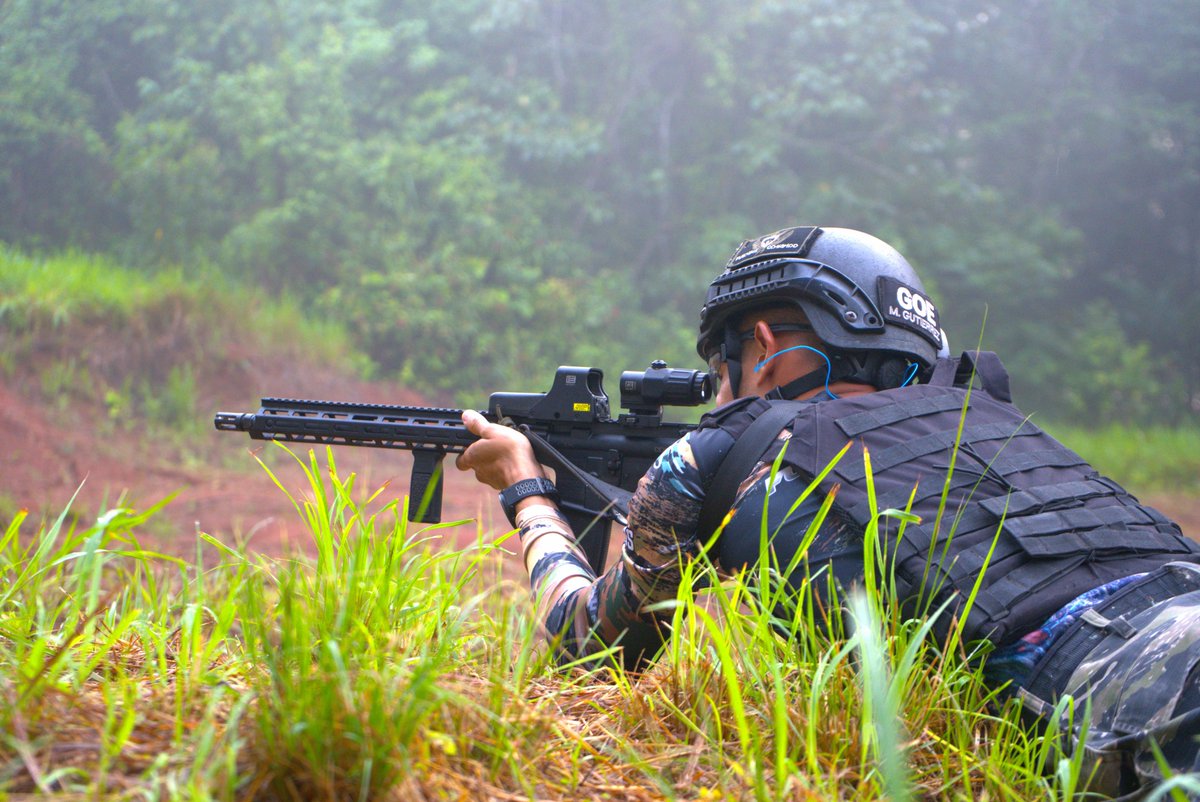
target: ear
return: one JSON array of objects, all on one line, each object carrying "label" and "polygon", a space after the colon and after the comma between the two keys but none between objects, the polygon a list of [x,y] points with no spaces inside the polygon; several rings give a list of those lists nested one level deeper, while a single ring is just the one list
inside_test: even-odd
[{"label": "ear", "polygon": [[[761,363],[771,357],[778,352],[780,347],[776,336],[766,321],[758,320],[754,328],[754,339],[759,351],[757,361]],[[768,379],[774,372],[778,365],[778,361],[774,360],[767,363],[757,374],[761,379]]]},{"label": "ear", "polygon": [[771,356],[774,353],[777,346],[776,337],[769,324],[762,320],[758,320],[755,324],[754,329],[754,340],[764,354],[764,358]]}]

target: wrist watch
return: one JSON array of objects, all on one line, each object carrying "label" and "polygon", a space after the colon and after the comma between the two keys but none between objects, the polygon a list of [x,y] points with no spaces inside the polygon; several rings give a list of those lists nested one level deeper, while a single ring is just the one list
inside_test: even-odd
[{"label": "wrist watch", "polygon": [[548,497],[557,504],[559,500],[559,495],[554,483],[543,477],[537,477],[518,481],[499,493],[499,500],[506,515],[511,525],[516,528],[515,516],[517,503],[526,498],[539,495]]}]

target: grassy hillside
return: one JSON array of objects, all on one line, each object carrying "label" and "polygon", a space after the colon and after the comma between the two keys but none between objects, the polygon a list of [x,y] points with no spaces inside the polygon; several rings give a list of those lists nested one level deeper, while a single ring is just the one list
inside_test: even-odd
[{"label": "grassy hillside", "polygon": [[279,360],[338,363],[350,373],[362,371],[369,362],[354,351],[341,327],[309,317],[287,298],[275,299],[239,286],[215,269],[201,267],[142,272],[123,267],[110,259],[73,252],[49,257],[31,256],[0,246],[0,329],[4,336],[0,369],[7,380],[32,380],[46,401],[61,407],[74,398],[103,401],[116,425],[127,424],[137,419],[150,425],[194,433],[202,421],[196,402],[208,393],[202,386],[227,371],[227,363],[262,355]]},{"label": "grassy hillside", "polygon": [[[289,506],[246,452],[255,443],[243,435],[216,434],[211,423],[217,410],[254,410],[261,396],[271,395],[409,404],[431,403],[419,390],[366,380],[368,364],[339,326],[313,318],[288,298],[276,299],[238,285],[233,279],[207,267],[189,266],[151,273],[129,269],[109,259],[74,253],[37,257],[0,246],[0,526],[24,508],[36,518],[54,519],[73,496],[72,515],[88,517],[116,502],[145,508],[170,495],[176,497],[152,523],[159,543],[187,549],[197,527],[233,537],[255,530],[263,548],[298,525]],[[357,450],[343,455],[347,466],[395,483],[401,493],[408,477],[407,456]],[[259,449],[259,456],[283,470],[286,482],[295,483],[299,476],[274,449]]]}]

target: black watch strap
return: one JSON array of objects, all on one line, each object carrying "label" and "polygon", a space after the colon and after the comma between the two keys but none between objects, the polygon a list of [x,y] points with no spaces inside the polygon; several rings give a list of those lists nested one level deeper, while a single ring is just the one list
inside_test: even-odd
[{"label": "black watch strap", "polygon": [[515,516],[517,503],[523,499],[536,495],[546,496],[556,503],[559,499],[559,495],[554,483],[543,477],[537,477],[518,481],[499,493],[499,499],[503,509],[511,525],[516,528]]}]

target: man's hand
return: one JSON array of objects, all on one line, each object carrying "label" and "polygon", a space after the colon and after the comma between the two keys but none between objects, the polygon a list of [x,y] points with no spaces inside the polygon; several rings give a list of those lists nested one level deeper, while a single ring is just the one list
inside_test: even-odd
[{"label": "man's hand", "polygon": [[520,480],[545,476],[543,469],[536,459],[531,445],[524,435],[509,427],[488,422],[482,415],[473,410],[463,410],[462,419],[468,431],[480,438],[457,456],[455,463],[457,468],[464,471],[473,470],[478,480],[497,490],[503,490]]}]

